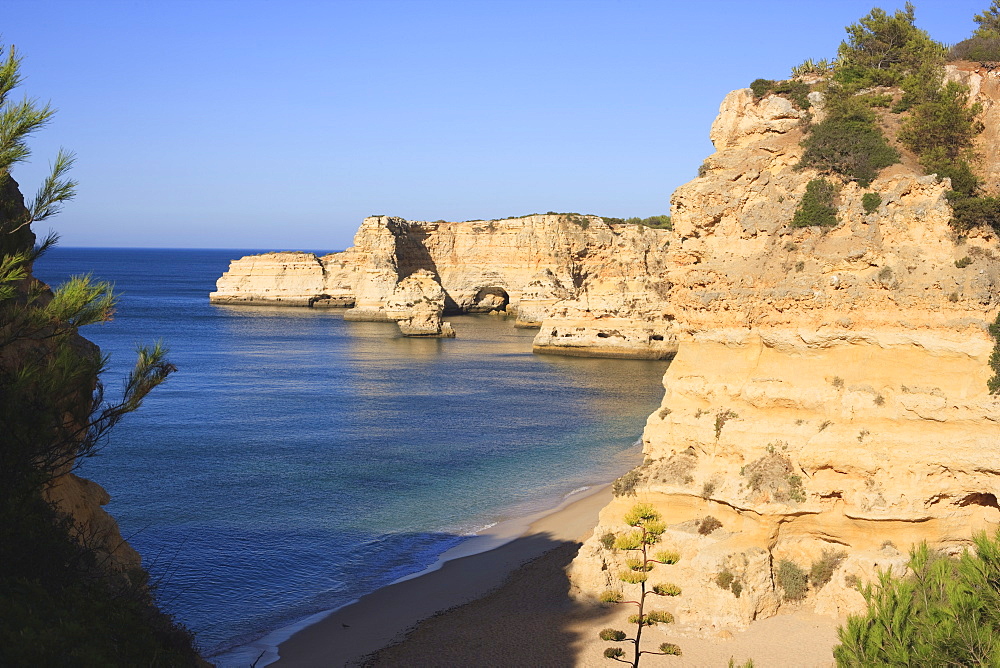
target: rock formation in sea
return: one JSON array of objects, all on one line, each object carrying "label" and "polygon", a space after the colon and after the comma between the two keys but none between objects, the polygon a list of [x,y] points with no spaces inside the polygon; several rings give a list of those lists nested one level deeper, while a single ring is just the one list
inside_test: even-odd
[{"label": "rock formation in sea", "polygon": [[[443,314],[500,312],[516,317],[518,326],[535,327],[560,309],[565,300],[572,300],[573,309],[594,309],[598,324],[591,326],[592,341],[581,342],[570,322],[547,328],[536,344],[537,352],[656,358],[667,358],[675,351],[669,320],[640,313],[639,303],[660,302],[668,286],[659,278],[665,271],[668,232],[639,225],[605,222],[601,217],[572,214],[541,214],[501,220],[457,222],[416,222],[385,216],[365,218],[349,250],[320,257],[310,253],[282,252],[249,256],[234,260],[209,297],[214,304],[254,304],[346,307],[345,318],[350,320],[403,322],[421,315],[404,315],[405,304],[394,297],[408,277],[422,271],[443,290]],[[613,316],[624,309],[631,315],[624,321]]]},{"label": "rock formation in sea", "polygon": [[403,336],[421,336],[451,338],[456,335],[449,322],[442,322],[442,315],[444,311],[445,293],[431,272],[424,269],[420,269],[401,280],[396,284],[391,295],[385,305],[385,311],[388,318],[397,322]]},{"label": "rock formation in sea", "polygon": [[[988,393],[989,357],[996,343],[987,330],[1000,308],[1000,244],[995,231],[983,225],[959,234],[950,224],[949,180],[925,175],[913,155],[903,150],[902,162],[882,170],[867,190],[849,182],[840,189],[836,228],[789,226],[815,169],[800,169],[803,112],[776,94],[757,99],[747,88],[726,95],[710,133],[716,151],[704,161],[699,177],[676,190],[671,200],[673,231],[656,285],[667,286],[659,300],[641,289],[632,309],[619,309],[612,317],[659,326],[668,321],[678,350],[666,373],[663,405],[648,418],[643,437],[644,464],[617,482],[619,494],[601,514],[600,524],[573,564],[571,574],[577,593],[587,601],[616,586],[625,556],[600,540],[623,529],[622,515],[639,500],[653,504],[670,524],[663,541],[682,555],[679,564],[658,567],[659,577],[682,585],[683,594],[662,606],[676,614],[678,630],[715,635],[791,606],[832,615],[860,612],[866,604],[855,584],[874,579],[877,569],[904,567],[910,547],[923,540],[952,554],[969,546],[974,531],[995,530],[1000,520],[1000,397]],[[986,109],[987,130],[977,145],[986,165],[997,165],[996,110],[1000,95],[998,73],[949,67],[949,76],[965,80]],[[591,302],[561,302],[540,331],[578,331],[581,343],[608,320]],[[832,578],[817,577],[803,602],[784,597],[778,570],[783,561],[809,572],[814,564],[832,566]],[[877,208],[863,205],[866,191],[880,196]],[[813,112],[822,119],[822,98],[813,93]]]}]

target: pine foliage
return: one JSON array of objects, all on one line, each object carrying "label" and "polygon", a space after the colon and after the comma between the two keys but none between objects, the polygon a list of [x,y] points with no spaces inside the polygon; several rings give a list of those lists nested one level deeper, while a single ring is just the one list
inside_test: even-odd
[{"label": "pine foliage", "polygon": [[109,284],[84,276],[73,277],[53,292],[31,276],[32,263],[56,243],[54,234],[37,243],[29,225],[55,215],[75,194],[76,182],[67,177],[74,157],[61,149],[36,195],[26,207],[10,170],[29,156],[28,138],[52,119],[53,107],[28,98],[11,102],[10,93],[21,82],[20,58],[15,49],[0,50],[8,55],[0,64],[0,491],[0,665],[20,666],[77,665],[84,666],[199,665],[191,634],[155,607],[147,574],[140,567],[123,573],[108,565],[108,552],[116,549],[49,503],[45,494],[48,487],[102,447],[110,431],[174,370],[162,345],[142,347],[120,398],[108,401],[98,376],[107,362],[95,347],[77,334],[77,328],[110,319],[117,302]]},{"label": "pine foliage", "polygon": [[911,551],[908,576],[896,578],[888,572],[881,573],[876,583],[867,585],[862,591],[868,604],[866,615],[851,616],[839,632],[841,644],[833,650],[838,666],[852,668],[866,666],[1000,666],[1000,531],[991,537],[981,533],[974,538],[975,550],[967,552],[959,558],[949,558],[922,545]]},{"label": "pine foliage", "polygon": [[973,33],[975,37],[986,39],[1000,39],[1000,0],[992,0],[989,8],[981,13],[974,16],[973,21],[979,26]]},{"label": "pine foliage", "polygon": [[913,3],[907,2],[904,9],[890,14],[879,8],[875,8],[866,16],[846,28],[848,39],[839,46],[835,77],[838,82],[855,90],[879,85],[888,86],[900,84],[907,75],[917,70],[929,60],[943,60],[945,48],[930,38],[927,32],[914,26],[915,10]]}]

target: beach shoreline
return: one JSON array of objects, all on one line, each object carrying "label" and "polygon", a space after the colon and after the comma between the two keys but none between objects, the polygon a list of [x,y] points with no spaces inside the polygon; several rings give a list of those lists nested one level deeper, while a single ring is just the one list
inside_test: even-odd
[{"label": "beach shoreline", "polygon": [[501,521],[444,552],[427,568],[397,580],[338,608],[317,613],[273,631],[259,639],[211,658],[220,667],[277,665],[286,666],[347,665],[398,641],[416,624],[436,614],[479,598],[499,587],[519,567],[559,547],[580,542],[597,524],[599,511],[612,499],[610,482],[578,488],[567,494],[556,507]]},{"label": "beach shoreline", "polygon": [[472,547],[460,545],[445,553],[433,569],[401,580],[375,591],[298,631],[278,646],[279,659],[272,665],[284,666],[351,665],[368,655],[398,641],[419,622],[439,613],[479,598],[498,588],[519,567],[560,547],[578,543],[596,527],[600,511],[612,498],[610,483],[581,491],[582,496],[571,496],[554,509],[497,525],[504,535],[521,525],[524,530],[506,541],[504,536],[486,536],[480,546],[503,539],[503,543],[475,553],[463,554],[462,550],[471,551]]}]

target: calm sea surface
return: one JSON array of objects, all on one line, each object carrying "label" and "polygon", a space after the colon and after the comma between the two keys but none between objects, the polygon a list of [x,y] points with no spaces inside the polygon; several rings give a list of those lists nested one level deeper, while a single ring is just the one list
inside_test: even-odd
[{"label": "calm sea surface", "polygon": [[451,317],[459,338],[448,340],[405,339],[393,324],[345,322],[337,310],[210,306],[206,297],[229,262],[251,250],[55,249],[36,263],[36,275],[53,285],[82,272],[113,283],[122,297],[114,321],[82,330],[111,358],[104,380],[109,396],[117,397],[137,344],[163,340],[179,370],[119,427],[100,456],[86,462],[82,474],[103,484],[114,498],[108,508],[160,584],[161,603],[196,632],[203,651],[217,653],[318,611],[333,608],[434,562],[437,556],[487,524],[553,506],[574,489],[612,479],[629,468],[645,419],[661,399],[664,362],[599,360],[532,355],[533,330],[517,330],[508,322],[487,316]]}]

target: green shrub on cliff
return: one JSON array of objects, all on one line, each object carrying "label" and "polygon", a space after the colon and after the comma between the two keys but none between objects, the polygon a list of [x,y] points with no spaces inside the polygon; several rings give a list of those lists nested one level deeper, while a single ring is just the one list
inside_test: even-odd
[{"label": "green shrub on cliff", "polygon": [[834,198],[836,193],[834,185],[825,179],[814,179],[809,182],[802,199],[793,216],[791,227],[824,226],[835,226],[839,223],[836,217],[837,210],[834,204]]},{"label": "green shrub on cliff", "polygon": [[809,581],[814,588],[819,589],[828,583],[832,578],[833,574],[847,556],[847,552],[840,550],[823,550],[820,558],[812,563],[809,574]]},{"label": "green shrub on cliff", "polygon": [[602,220],[607,224],[620,224],[641,225],[656,229],[664,229],[668,230],[672,229],[671,217],[668,215],[657,215],[646,218],[634,217],[626,218],[602,217]]},{"label": "green shrub on cliff", "polygon": [[754,96],[758,99],[772,93],[786,98],[793,102],[799,109],[806,110],[810,108],[811,104],[808,98],[810,86],[804,82],[793,79],[791,80],[777,81],[762,79],[758,79],[749,84]]},{"label": "green shrub on cliff", "polygon": [[881,573],[876,583],[865,586],[862,591],[868,605],[867,614],[851,616],[839,631],[841,644],[833,650],[837,665],[846,668],[859,668],[873,666],[1000,666],[1000,532],[990,537],[983,533],[973,537],[975,548],[956,559],[931,550],[923,544],[910,552],[909,575],[897,577],[888,572]]},{"label": "green shrub on cliff", "polygon": [[955,191],[950,191],[946,196],[952,208],[953,215],[951,223],[958,231],[962,232],[980,225],[989,226],[1000,233],[1000,198],[987,196],[967,196]]},{"label": "green shrub on cliff", "polygon": [[617,479],[612,484],[612,489],[614,497],[625,496],[636,496],[635,488],[642,478],[637,468],[627,472]]},{"label": "green shrub on cliff", "polygon": [[97,452],[114,425],[141,405],[143,398],[173,371],[161,347],[143,348],[120,401],[107,401],[99,377],[105,361],[95,348],[76,334],[79,327],[109,319],[116,301],[108,284],[75,277],[52,293],[30,275],[32,263],[56,242],[52,234],[37,246],[30,225],[53,215],[75,194],[75,182],[66,177],[73,156],[60,152],[35,198],[25,206],[9,171],[29,156],[27,137],[46,124],[54,112],[29,100],[13,103],[6,98],[19,82],[20,57],[12,48],[0,66],[0,491],[0,666],[90,666],[189,665],[199,662],[189,633],[155,608],[143,569],[120,573],[109,567],[106,551],[118,548],[59,511],[43,494],[48,485]]},{"label": "green shrub on cliff", "polygon": [[804,598],[808,590],[808,575],[806,571],[790,560],[784,559],[779,562],[775,578],[776,581],[782,589],[786,600],[800,600]]},{"label": "green shrub on cliff", "polygon": [[988,389],[991,394],[1000,394],[1000,313],[995,320],[989,327],[988,331],[995,341],[995,345],[988,363],[995,374],[988,380]]},{"label": "green shrub on cliff", "polygon": [[877,193],[865,193],[862,198],[862,205],[865,212],[869,214],[874,213],[882,203],[882,197]]},{"label": "green shrub on cliff", "polygon": [[751,82],[750,86],[755,98],[762,98],[770,92],[776,82],[773,80],[759,78]]},{"label": "green shrub on cliff", "polygon": [[805,150],[797,169],[812,168],[829,173],[835,173],[866,187],[876,178],[880,170],[899,161],[899,153],[889,144],[875,121],[875,115],[862,100],[852,98],[845,100],[831,100],[827,118],[812,127],[801,143]]}]

